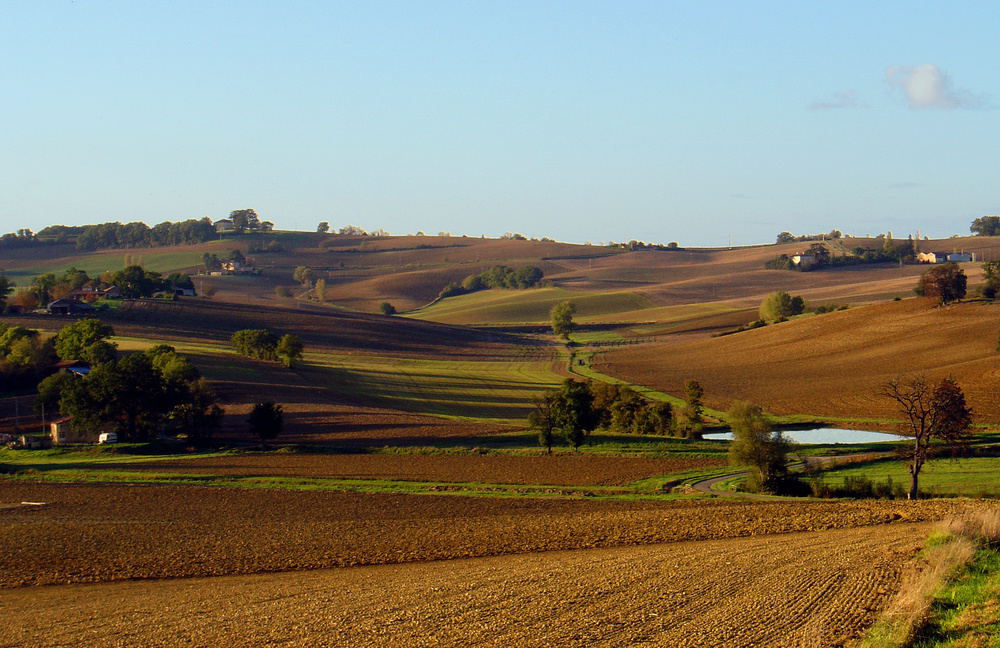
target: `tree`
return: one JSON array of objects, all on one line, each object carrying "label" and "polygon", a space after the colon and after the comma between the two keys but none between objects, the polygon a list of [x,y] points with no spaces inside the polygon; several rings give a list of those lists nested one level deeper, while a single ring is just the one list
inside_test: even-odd
[{"label": "tree", "polygon": [[245,230],[257,230],[261,228],[261,224],[258,216],[254,209],[242,209],[230,212],[230,218],[233,222],[234,230],[238,233],[242,234]]},{"label": "tree", "polygon": [[539,445],[546,447],[546,454],[551,454],[557,425],[554,410],[554,405],[558,392],[550,391],[540,396],[532,399],[533,410],[529,413],[528,420],[529,427],[537,432]]},{"label": "tree", "polygon": [[215,394],[202,378],[189,385],[187,397],[172,410],[169,415],[173,422],[176,431],[185,434],[188,442],[193,445],[204,445],[210,441],[213,431],[220,426],[224,411],[217,403],[217,398]]},{"label": "tree", "polygon": [[323,221],[318,224],[317,229],[317,233],[325,233],[329,232],[330,228],[328,221]]},{"label": "tree", "polygon": [[315,277],[315,273],[309,268],[305,266],[299,266],[294,269],[293,276],[294,280],[305,286],[310,286]]},{"label": "tree", "polygon": [[792,297],[786,291],[774,291],[765,297],[759,308],[759,315],[761,320],[780,321],[789,317],[800,314],[804,311],[805,303],[801,296]]},{"label": "tree", "polygon": [[256,403],[248,417],[247,421],[251,435],[259,437],[262,443],[275,438],[283,431],[283,410],[282,406],[271,401]]},{"label": "tree", "polygon": [[995,236],[1000,235],[1000,216],[984,216],[974,220],[970,226],[970,230],[974,235],[981,236]]},{"label": "tree", "polygon": [[140,265],[131,265],[113,275],[112,282],[125,298],[134,299],[151,296],[155,292],[163,288],[164,283],[159,274],[151,271],[145,271]]},{"label": "tree", "polygon": [[556,395],[552,405],[552,412],[556,427],[576,451],[590,433],[597,427],[599,419],[592,405],[593,397],[587,384],[570,379],[566,379]]},{"label": "tree", "polygon": [[981,265],[984,282],[981,292],[982,296],[988,299],[996,299],[1000,292],[1000,260],[986,261]]},{"label": "tree", "polygon": [[956,382],[950,378],[942,379],[933,389],[924,376],[906,378],[898,377],[883,384],[878,390],[878,394],[895,402],[904,419],[901,429],[901,435],[912,436],[912,444],[900,457],[909,463],[911,483],[907,498],[913,500],[917,498],[919,473],[923,466],[938,450],[945,449],[955,450],[962,447],[967,439],[972,421],[972,412],[966,403],[964,394]]},{"label": "tree", "polygon": [[731,464],[749,467],[746,487],[753,492],[764,492],[775,493],[781,490],[782,483],[787,476],[787,456],[792,446],[781,432],[773,432],[770,421],[759,406],[744,402],[737,402],[732,405],[725,415],[734,437],[729,450],[729,459]]},{"label": "tree", "polygon": [[282,361],[286,367],[290,368],[302,358],[304,348],[302,343],[298,337],[292,334],[284,334],[278,341],[276,348],[276,354]]},{"label": "tree", "polygon": [[955,262],[948,262],[933,267],[922,274],[914,291],[919,296],[937,298],[939,305],[945,305],[951,302],[960,300],[966,296],[967,278],[963,270]]},{"label": "tree", "polygon": [[685,404],[678,414],[676,425],[677,434],[684,438],[694,439],[701,438],[703,428],[702,413],[703,408],[702,399],[704,391],[700,383],[694,380],[687,380],[685,384]]},{"label": "tree", "polygon": [[13,292],[15,284],[0,270],[0,315],[5,311],[7,302],[7,296]]},{"label": "tree", "polygon": [[576,307],[574,303],[570,301],[563,301],[553,307],[550,311],[551,327],[554,335],[560,336],[568,340],[570,335],[576,326],[572,318],[576,311]]},{"label": "tree", "polygon": [[317,279],[315,283],[313,291],[316,298],[319,302],[324,302],[325,298],[326,284],[324,279]]},{"label": "tree", "polygon": [[389,302],[385,301],[387,302],[382,302],[379,306],[380,313],[384,315],[389,316],[396,314],[397,312],[396,308]]},{"label": "tree", "polygon": [[81,360],[93,365],[111,361],[116,357],[117,345],[106,340],[114,334],[114,329],[109,325],[103,323],[96,319],[81,319],[62,328],[55,337],[54,342],[57,355],[61,360]]}]

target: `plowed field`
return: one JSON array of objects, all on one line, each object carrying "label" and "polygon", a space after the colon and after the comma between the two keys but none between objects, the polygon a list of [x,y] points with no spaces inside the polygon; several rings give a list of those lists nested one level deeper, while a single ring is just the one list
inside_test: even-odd
[{"label": "plowed field", "polygon": [[263,454],[185,459],[127,464],[116,464],[115,469],[168,473],[247,477],[270,476],[345,479],[422,481],[435,482],[497,484],[540,484],[562,486],[607,486],[624,485],[646,478],[726,465],[726,459],[661,459],[595,456],[578,454],[558,454],[550,456],[508,456],[389,454],[357,455],[285,455],[271,453]]},{"label": "plowed field", "polygon": [[[598,500],[587,498],[514,499],[432,495],[402,495],[198,487],[50,484],[0,482],[0,587],[154,578],[241,574],[585,548],[621,546],[819,530],[938,519],[962,505],[944,501],[904,502],[682,502]],[[21,505],[24,501],[46,503],[40,506]]]},{"label": "plowed field", "polygon": [[781,646],[839,646],[872,623],[898,585],[902,564],[921,544],[927,525],[897,524],[888,526],[748,538],[315,571],[301,573],[8,590],[0,593],[4,609],[18,611],[5,617],[6,645],[33,646],[271,646],[609,646]]}]

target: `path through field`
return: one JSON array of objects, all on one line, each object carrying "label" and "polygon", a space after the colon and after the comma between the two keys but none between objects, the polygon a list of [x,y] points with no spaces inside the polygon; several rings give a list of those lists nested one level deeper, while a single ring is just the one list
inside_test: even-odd
[{"label": "path through field", "polygon": [[896,589],[903,563],[918,549],[929,528],[924,523],[605,549],[578,550],[457,560],[243,576],[37,587],[0,591],[0,606],[4,611],[0,646],[264,646],[669,646],[838,646],[872,622]]}]

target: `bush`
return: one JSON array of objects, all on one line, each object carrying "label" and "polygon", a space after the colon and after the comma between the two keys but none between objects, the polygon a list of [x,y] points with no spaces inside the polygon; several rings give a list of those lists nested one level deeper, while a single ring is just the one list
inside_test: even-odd
[{"label": "bush", "polygon": [[379,310],[383,315],[390,316],[396,314],[397,312],[396,308],[389,302],[385,301],[387,302],[382,302],[379,306]]}]

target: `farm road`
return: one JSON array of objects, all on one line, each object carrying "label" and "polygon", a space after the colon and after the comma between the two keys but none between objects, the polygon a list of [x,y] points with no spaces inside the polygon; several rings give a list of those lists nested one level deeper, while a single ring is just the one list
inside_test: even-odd
[{"label": "farm road", "polygon": [[0,591],[0,605],[5,611],[0,646],[265,646],[568,646],[839,646],[872,622],[898,586],[902,565],[920,546],[930,527],[921,523],[605,549],[596,549],[259,575],[22,588]]}]

